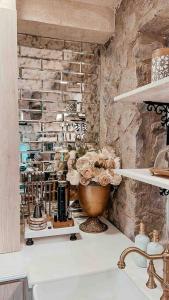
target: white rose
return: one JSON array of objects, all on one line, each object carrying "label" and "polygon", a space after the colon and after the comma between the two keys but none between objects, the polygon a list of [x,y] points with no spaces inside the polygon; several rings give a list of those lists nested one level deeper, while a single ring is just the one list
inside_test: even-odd
[{"label": "white rose", "polygon": [[123,178],[119,175],[115,174],[113,175],[115,176],[111,177],[111,184],[115,186],[117,186],[121,183],[122,179]]},{"label": "white rose", "polygon": [[115,165],[115,169],[119,169],[120,167],[120,158],[118,157],[117,156],[114,160]]},{"label": "white rose", "polygon": [[80,180],[80,176],[77,170],[72,169],[72,170],[67,173],[67,179],[70,183],[72,185],[79,185]]},{"label": "white rose", "polygon": [[114,151],[110,146],[106,146],[108,147],[103,148],[101,152],[102,154],[105,158],[106,159],[114,159],[116,156]]},{"label": "white rose", "polygon": [[73,150],[69,152],[69,159],[74,160],[76,159],[76,152],[77,151]]}]

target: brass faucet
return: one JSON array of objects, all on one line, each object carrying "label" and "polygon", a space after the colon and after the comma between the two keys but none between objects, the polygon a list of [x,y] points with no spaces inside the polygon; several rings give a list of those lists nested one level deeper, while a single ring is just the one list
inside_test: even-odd
[{"label": "brass faucet", "polygon": [[[159,281],[161,285],[163,290],[163,294],[160,300],[169,300],[169,250],[165,249],[161,254],[154,255],[150,255],[136,247],[129,247],[123,251],[121,255],[118,264],[118,268],[123,270],[126,266],[125,261],[126,256],[130,253],[136,252],[137,253],[146,258],[150,260],[147,270],[149,277],[147,282],[146,285],[148,288],[153,289],[157,287],[156,283],[155,282],[155,278]],[[162,259],[163,261],[163,278],[157,274],[154,265],[153,260],[157,260],[158,259]]]}]

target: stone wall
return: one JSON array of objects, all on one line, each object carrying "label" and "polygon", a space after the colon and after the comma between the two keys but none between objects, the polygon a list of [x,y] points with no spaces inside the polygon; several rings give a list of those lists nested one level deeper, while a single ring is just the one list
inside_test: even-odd
[{"label": "stone wall", "polygon": [[[63,130],[67,132],[64,133],[64,140],[71,143],[75,141],[75,137],[72,128],[73,124],[72,119],[77,123],[81,120],[86,119],[87,128],[86,141],[90,143],[98,143],[99,135],[99,111],[98,82],[100,67],[99,48],[97,44],[74,42],[34,36],[23,34],[18,34],[18,77],[20,118],[22,121],[31,119],[42,121],[61,121],[57,123],[48,123],[44,125],[45,129],[51,132],[45,138],[51,141],[55,140],[58,145],[62,142],[63,136]],[[24,139],[39,141],[44,139],[41,134],[43,124],[26,122],[25,126],[23,121],[20,130]],[[40,148],[38,143],[31,144],[31,149],[35,150]],[[49,161],[52,158],[45,155],[45,160]],[[41,99],[47,101],[42,103],[40,101]],[[43,103],[43,112],[40,111]],[[52,130],[58,132],[56,133],[51,133]],[[34,102],[34,98],[40,100]],[[43,152],[49,149],[41,149]]]},{"label": "stone wall", "polygon": [[[153,166],[155,158],[159,150],[165,146],[166,140],[166,134],[164,129],[161,125],[159,116],[152,112],[147,112],[145,104],[123,103],[114,103],[114,96],[151,82],[151,59],[152,51],[163,46],[165,42],[163,36],[168,34],[169,22],[168,16],[169,12],[169,5],[168,1],[156,0],[147,1],[131,0],[123,0],[120,7],[116,13],[116,26],[115,37],[104,46],[101,51],[101,69],[100,116],[100,140],[101,146],[106,144],[114,147],[121,158],[123,168],[144,168]],[[149,232],[154,228],[162,231],[165,220],[165,199],[159,196],[159,189],[151,186],[127,179],[124,179],[121,185],[111,201],[110,205],[108,218],[122,231],[133,240],[134,235],[138,228],[137,226],[141,219],[146,223]]]}]

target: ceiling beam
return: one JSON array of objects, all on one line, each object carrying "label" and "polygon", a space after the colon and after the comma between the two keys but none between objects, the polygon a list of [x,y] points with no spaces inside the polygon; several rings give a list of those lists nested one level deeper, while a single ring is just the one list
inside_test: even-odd
[{"label": "ceiling beam", "polygon": [[23,33],[38,35],[56,38],[80,41],[103,43],[105,43],[109,38],[113,36],[114,32],[115,23],[114,18],[114,10],[109,7],[99,6],[98,5],[67,0],[17,0],[18,24],[18,32]]}]

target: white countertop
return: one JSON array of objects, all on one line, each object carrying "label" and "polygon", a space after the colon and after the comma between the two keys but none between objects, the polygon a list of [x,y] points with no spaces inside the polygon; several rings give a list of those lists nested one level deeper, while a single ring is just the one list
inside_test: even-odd
[{"label": "white countertop", "polygon": [[[27,277],[29,286],[30,288],[35,284],[42,282],[86,274],[99,272],[109,270],[113,268],[117,268],[117,262],[122,251],[129,246],[133,246],[132,242],[112,225],[106,221],[109,225],[109,228],[106,232],[98,234],[88,234],[81,232],[82,239],[75,241],[65,241],[65,237],[61,239],[56,238],[44,239],[39,242],[38,241],[32,246],[24,246],[20,252],[0,255],[0,282]],[[150,300],[159,300],[162,293],[161,288],[150,290],[145,286],[147,279],[147,270],[136,267],[131,253],[126,260],[127,264],[126,271],[136,284],[145,294]]]}]

